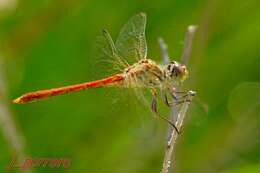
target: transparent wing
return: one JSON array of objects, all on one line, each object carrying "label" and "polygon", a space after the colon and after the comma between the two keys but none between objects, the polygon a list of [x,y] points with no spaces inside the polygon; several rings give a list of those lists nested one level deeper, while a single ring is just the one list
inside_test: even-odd
[{"label": "transparent wing", "polygon": [[116,41],[115,45],[117,49],[119,54],[131,64],[136,61],[141,59],[145,59],[147,54],[147,48],[145,35],[146,19],[146,14],[144,13],[140,13],[129,19],[129,20],[123,27],[120,32]]},{"label": "transparent wing", "polygon": [[93,65],[93,69],[91,70],[95,71],[95,76],[99,78],[101,77],[101,78],[115,73],[119,73],[123,71],[128,65],[126,61],[120,57],[112,39],[108,31],[107,30],[103,30],[97,38],[95,43],[95,47],[93,53],[93,58],[90,60]]}]

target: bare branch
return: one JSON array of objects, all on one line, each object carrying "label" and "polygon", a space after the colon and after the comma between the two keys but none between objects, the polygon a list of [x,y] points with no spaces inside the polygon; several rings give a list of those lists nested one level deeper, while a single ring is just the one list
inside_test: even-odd
[{"label": "bare branch", "polygon": [[181,63],[185,65],[187,65],[188,61],[188,60],[190,56],[192,45],[194,34],[196,31],[197,30],[197,26],[193,25],[189,25],[187,30],[186,35],[184,46],[183,53],[181,59]]},{"label": "bare branch", "polygon": [[[19,163],[20,162],[24,160],[26,156],[25,149],[25,139],[21,132],[19,131],[13,118],[13,116],[6,100],[7,91],[6,90],[6,83],[3,72],[3,66],[2,57],[0,57],[0,107],[0,128],[7,143],[12,151],[11,152],[16,155],[11,157],[17,157]],[[29,173],[33,171],[31,169],[27,169],[22,172],[24,172]]]},{"label": "bare branch", "polygon": [[159,37],[161,38],[158,38],[158,42],[160,47],[162,59],[163,59],[163,64],[168,64],[170,61],[168,53],[168,47],[166,43],[164,42],[163,38]]},{"label": "bare branch", "polygon": [[[163,165],[163,167],[161,173],[168,173],[171,165],[171,159],[172,157],[175,144],[178,137],[178,135],[176,131],[174,130],[172,130],[169,140],[168,140],[166,149],[165,154]],[[179,113],[177,115],[177,119],[176,124],[175,124],[178,129],[181,129],[182,127],[183,122],[187,111],[190,104],[192,100],[193,96],[195,96],[195,92],[193,91],[188,91],[187,96],[184,101],[184,102],[181,106]]]},{"label": "bare branch", "polygon": [[[177,106],[172,106],[171,111],[171,116],[172,120],[175,124],[175,126],[179,129],[181,129],[187,110],[192,99],[196,92],[192,91],[188,91],[186,99],[185,97],[185,102],[182,104],[180,108]],[[161,173],[168,173],[171,166],[171,162],[174,149],[176,141],[177,141],[178,135],[174,129],[170,127],[170,135],[168,140],[164,158],[163,167]],[[182,64],[187,65],[190,55],[191,51],[193,38],[197,28],[197,26],[191,25],[189,25],[187,31],[184,46],[181,62]],[[177,92],[180,88],[180,86],[176,86],[176,87]]]}]

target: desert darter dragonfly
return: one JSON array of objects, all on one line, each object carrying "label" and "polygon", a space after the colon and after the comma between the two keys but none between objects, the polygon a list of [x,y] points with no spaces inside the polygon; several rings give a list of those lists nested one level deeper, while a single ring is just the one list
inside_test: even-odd
[{"label": "desert darter dragonfly", "polygon": [[[160,115],[157,109],[157,103],[158,91],[160,91],[163,100],[166,105],[170,107],[173,104],[175,104],[182,101],[176,99],[176,87],[186,79],[188,75],[188,71],[185,65],[182,64],[175,61],[164,62],[163,64],[158,64],[154,61],[148,58],[147,57],[147,47],[145,35],[146,19],[146,13],[140,13],[129,19],[129,20],[122,28],[115,43],[113,41],[109,33],[105,30],[102,31],[102,35],[106,43],[106,44],[102,49],[106,55],[113,58],[118,66],[121,69],[118,73],[102,79],[63,87],[41,90],[27,93],[13,100],[14,103],[21,104],[28,103],[50,97],[91,88],[104,87],[142,88],[146,88],[150,90],[153,97],[151,107],[152,111],[159,117],[173,126],[178,133],[179,132],[174,123],[163,116]],[[170,94],[175,100],[175,102],[169,103],[167,96]],[[135,63],[129,65],[128,59],[136,59]],[[185,96],[184,92],[183,96]]]}]

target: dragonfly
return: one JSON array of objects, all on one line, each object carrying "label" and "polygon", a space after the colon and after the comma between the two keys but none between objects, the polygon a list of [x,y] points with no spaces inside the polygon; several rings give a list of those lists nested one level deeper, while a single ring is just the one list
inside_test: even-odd
[{"label": "dragonfly", "polygon": [[[179,133],[179,131],[173,122],[160,114],[157,108],[157,105],[159,92],[165,104],[170,107],[174,103],[169,101],[169,95],[176,99],[176,87],[188,77],[188,71],[186,66],[176,61],[168,61],[168,60],[161,64],[159,64],[147,57],[147,45],[145,36],[146,22],[146,14],[142,12],[130,18],[126,24],[122,28],[115,43],[107,30],[102,30],[102,37],[105,41],[105,45],[101,48],[106,56],[113,58],[119,68],[121,68],[118,73],[112,75],[98,80],[56,88],[40,90],[27,93],[13,100],[14,103],[19,104],[23,104],[32,102],[59,95],[84,90],[92,88],[107,87],[137,88],[144,88],[150,90],[152,95],[151,110],[163,120],[167,122]],[[130,65],[129,59],[136,61]]]}]

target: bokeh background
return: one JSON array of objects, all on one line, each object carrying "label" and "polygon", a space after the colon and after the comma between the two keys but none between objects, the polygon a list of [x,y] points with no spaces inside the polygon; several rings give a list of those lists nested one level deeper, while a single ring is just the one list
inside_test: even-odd
[{"label": "bokeh background", "polygon": [[[15,105],[11,103],[12,99],[26,92],[38,89],[61,86],[95,79],[108,75],[106,70],[96,65],[98,58],[91,53],[97,37],[102,28],[107,28],[115,39],[122,25],[132,16],[141,11],[146,12],[148,17],[146,34],[148,45],[148,56],[157,61],[161,61],[157,38],[161,35],[168,44],[171,58],[178,60],[182,53],[184,37],[188,25],[195,24],[199,26],[194,41],[192,53],[189,61],[190,77],[186,82],[184,88],[194,90],[198,93],[188,112],[183,132],[177,142],[172,173],[209,173],[213,172],[232,173],[260,172],[260,35],[260,2],[256,0],[180,0],[142,1],[138,0],[128,1],[75,0],[71,1],[61,0],[52,1],[48,0],[0,0],[0,142],[0,172],[7,172],[4,168],[10,161],[13,155],[35,157],[70,158],[72,162],[69,169],[35,168],[28,172],[45,172],[140,173],[158,173],[161,169],[167,137],[168,125],[153,117],[147,106],[141,104],[125,90],[112,88],[89,90],[26,105]],[[160,110],[165,113],[170,111],[160,103]],[[21,172],[19,168],[8,172]]]}]

